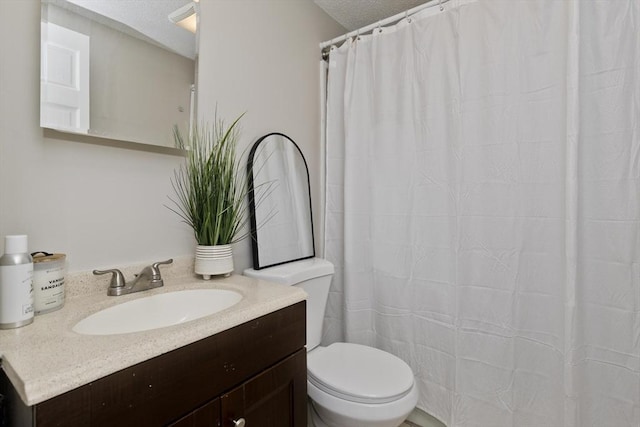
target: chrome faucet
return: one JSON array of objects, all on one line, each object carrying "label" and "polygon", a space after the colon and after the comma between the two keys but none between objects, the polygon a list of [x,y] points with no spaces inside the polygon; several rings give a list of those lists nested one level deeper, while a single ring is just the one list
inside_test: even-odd
[{"label": "chrome faucet", "polygon": [[157,262],[143,268],[141,272],[135,276],[133,280],[126,282],[123,274],[119,269],[99,270],[94,270],[93,275],[112,274],[110,284],[106,294],[109,296],[118,296],[147,290],[163,286],[163,280],[160,272],[159,265],[172,264],[173,258],[166,261]]}]

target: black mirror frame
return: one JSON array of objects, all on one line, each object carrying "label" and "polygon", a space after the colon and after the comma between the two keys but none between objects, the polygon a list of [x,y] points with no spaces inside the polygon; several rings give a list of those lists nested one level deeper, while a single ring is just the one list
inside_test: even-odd
[{"label": "black mirror frame", "polygon": [[[315,239],[313,227],[313,222],[312,203],[310,189],[310,180],[308,166],[305,158],[299,146],[290,138],[286,135],[278,132],[273,132],[260,137],[253,145],[248,156],[247,167],[247,175],[250,219],[250,232],[252,249],[253,267],[256,271],[266,268],[315,257]],[[312,250],[311,255],[299,258],[287,260],[267,265],[260,265],[257,232],[257,223],[255,213],[256,204],[255,200],[254,187],[253,166],[255,153],[262,142],[270,136],[280,136],[285,138],[291,142],[298,151],[304,163],[307,181],[307,195],[309,199],[309,217],[311,234]]]}]

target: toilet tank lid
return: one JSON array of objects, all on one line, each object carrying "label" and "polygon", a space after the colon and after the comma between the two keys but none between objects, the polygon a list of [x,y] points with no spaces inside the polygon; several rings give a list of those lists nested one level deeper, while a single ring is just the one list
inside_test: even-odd
[{"label": "toilet tank lid", "polygon": [[334,268],[333,264],[326,260],[319,258],[308,258],[310,259],[300,260],[258,270],[252,269],[244,270],[244,275],[250,277],[273,282],[285,285],[295,285],[310,279],[330,275],[334,273]]}]

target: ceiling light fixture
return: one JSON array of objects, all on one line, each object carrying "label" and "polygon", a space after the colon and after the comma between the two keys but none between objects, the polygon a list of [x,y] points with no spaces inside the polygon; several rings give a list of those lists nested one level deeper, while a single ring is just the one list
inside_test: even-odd
[{"label": "ceiling light fixture", "polygon": [[197,6],[195,1],[192,1],[169,14],[168,19],[173,23],[195,34],[197,29]]}]

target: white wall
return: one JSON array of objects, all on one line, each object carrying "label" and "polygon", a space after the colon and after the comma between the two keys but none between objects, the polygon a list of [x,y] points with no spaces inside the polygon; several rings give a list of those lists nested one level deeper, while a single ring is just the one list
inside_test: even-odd
[{"label": "white wall", "polygon": [[[311,184],[317,249],[320,212],[320,56],[319,43],[344,33],[345,29],[330,18],[310,0],[212,0],[201,2],[202,17],[207,23],[201,27],[200,74],[199,88],[207,97],[199,96],[199,112],[206,117],[212,117],[217,105],[218,112],[229,120],[246,111],[242,123],[243,146],[248,146],[265,134],[276,131],[286,134],[298,144],[308,162]],[[241,249],[234,252],[247,255],[245,259],[236,258],[236,262],[250,266],[250,241],[240,242]]]},{"label": "white wall", "polygon": [[[70,272],[117,266],[191,254],[195,243],[190,230],[164,206],[171,193],[170,176],[183,159],[177,156],[144,150],[119,143],[80,142],[67,138],[45,136],[39,125],[39,38],[40,4],[39,0],[0,0],[0,235],[24,233],[29,235],[30,250],[49,250],[68,254]],[[319,140],[318,43],[341,34],[344,30],[309,0],[201,0],[200,110],[205,118],[211,118],[217,102],[219,114],[230,120],[240,112],[248,111],[243,121],[242,145],[248,145],[264,133],[277,130],[288,134],[299,143],[310,163],[314,206],[319,206]],[[250,265],[249,241],[236,246],[236,271]]]}]

